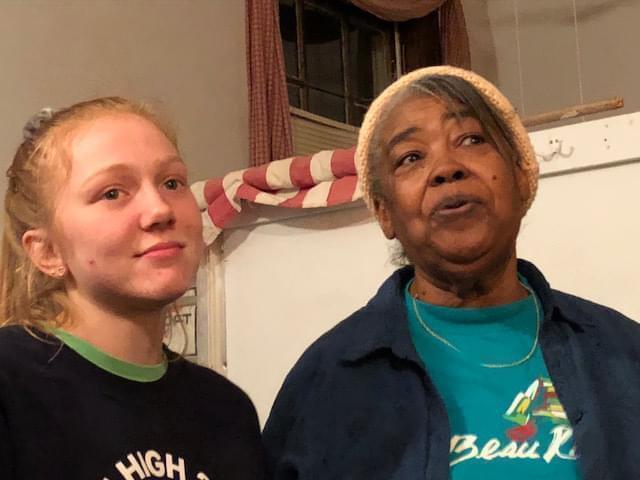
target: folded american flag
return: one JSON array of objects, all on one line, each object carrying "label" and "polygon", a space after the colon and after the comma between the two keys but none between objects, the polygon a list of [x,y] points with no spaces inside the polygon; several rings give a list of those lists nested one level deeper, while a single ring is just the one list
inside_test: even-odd
[{"label": "folded american flag", "polygon": [[242,209],[242,201],[287,208],[308,208],[327,207],[351,202],[362,198],[362,193],[358,180],[354,160],[355,148],[323,151],[310,156],[299,156],[271,162],[267,164],[229,173],[221,178],[193,183],[191,187],[203,215],[204,227],[204,237],[207,244],[212,243],[221,231],[230,224]]}]

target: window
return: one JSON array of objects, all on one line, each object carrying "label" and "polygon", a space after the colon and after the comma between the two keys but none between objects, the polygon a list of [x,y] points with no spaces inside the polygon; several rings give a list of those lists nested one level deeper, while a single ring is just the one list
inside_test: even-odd
[{"label": "window", "polygon": [[345,1],[337,0],[280,0],[280,25],[285,61],[289,101],[290,105],[320,116],[344,123],[359,126],[368,106],[376,95],[392,82],[396,68],[394,23],[380,20]]}]

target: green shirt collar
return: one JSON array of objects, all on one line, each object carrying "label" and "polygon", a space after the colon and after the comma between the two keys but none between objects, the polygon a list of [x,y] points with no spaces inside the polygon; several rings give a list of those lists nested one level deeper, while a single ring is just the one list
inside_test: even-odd
[{"label": "green shirt collar", "polygon": [[166,358],[162,363],[154,365],[143,365],[127,362],[116,358],[97,348],[88,342],[69,333],[60,329],[54,329],[53,334],[62,341],[65,345],[90,362],[100,368],[114,375],[130,380],[143,383],[156,381],[163,377],[167,370],[168,364]]}]

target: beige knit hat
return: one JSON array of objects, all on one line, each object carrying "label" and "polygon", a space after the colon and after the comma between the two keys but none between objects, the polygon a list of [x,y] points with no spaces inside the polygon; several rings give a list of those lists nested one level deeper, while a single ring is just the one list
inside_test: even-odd
[{"label": "beige knit hat", "polygon": [[504,95],[490,82],[473,72],[450,66],[438,66],[419,69],[406,74],[389,86],[373,101],[364,118],[359,134],[355,156],[357,169],[363,191],[364,200],[369,208],[373,209],[369,180],[369,168],[368,161],[373,133],[386,111],[387,104],[400,92],[406,89],[414,82],[425,77],[435,75],[445,75],[461,78],[470,84],[483,98],[500,118],[504,121],[519,156],[519,166],[527,178],[529,189],[529,195],[525,200],[527,209],[531,206],[536,194],[538,182],[538,163],[527,132],[514,108]]}]

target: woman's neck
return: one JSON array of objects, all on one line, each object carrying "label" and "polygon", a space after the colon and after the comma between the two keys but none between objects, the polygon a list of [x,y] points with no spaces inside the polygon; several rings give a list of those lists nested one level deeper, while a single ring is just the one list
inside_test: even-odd
[{"label": "woman's neck", "polygon": [[449,273],[445,272],[439,272],[435,275],[416,266],[415,273],[415,279],[411,287],[411,295],[423,301],[435,305],[450,307],[486,307],[507,304],[524,298],[528,295],[528,291],[519,281],[517,271],[517,263],[515,257],[502,267],[490,270]]},{"label": "woman's neck", "polygon": [[165,314],[164,309],[133,312],[126,315],[103,308],[88,300],[75,292],[69,292],[69,300],[70,306],[69,319],[62,325],[62,329],[90,343],[99,349],[112,356],[121,360],[142,365],[153,365],[161,363],[164,358],[162,347],[165,328]]}]

